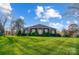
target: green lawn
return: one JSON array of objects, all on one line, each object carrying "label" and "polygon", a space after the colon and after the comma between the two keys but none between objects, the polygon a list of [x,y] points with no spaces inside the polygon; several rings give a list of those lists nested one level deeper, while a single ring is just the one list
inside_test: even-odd
[{"label": "green lawn", "polygon": [[79,54],[79,38],[74,38],[60,37],[40,37],[26,36],[21,37],[17,36],[12,37],[14,36],[7,36],[5,37],[1,36],[0,39],[0,54],[3,55],[68,55]]}]

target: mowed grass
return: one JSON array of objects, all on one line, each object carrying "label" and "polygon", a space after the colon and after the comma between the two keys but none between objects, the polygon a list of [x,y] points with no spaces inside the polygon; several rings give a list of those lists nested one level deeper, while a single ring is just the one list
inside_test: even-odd
[{"label": "mowed grass", "polygon": [[79,53],[79,38],[74,38],[60,37],[42,37],[28,36],[7,36],[3,37],[5,36],[0,36],[0,55],[78,55]]}]

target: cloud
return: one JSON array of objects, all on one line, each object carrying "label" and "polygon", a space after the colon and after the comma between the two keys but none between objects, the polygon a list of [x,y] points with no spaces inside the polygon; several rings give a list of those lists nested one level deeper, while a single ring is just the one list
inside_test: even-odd
[{"label": "cloud", "polygon": [[41,22],[48,22],[49,20],[44,19],[40,19]]},{"label": "cloud", "polygon": [[41,6],[37,6],[36,13],[37,17],[40,18],[42,17],[42,13],[44,12],[44,8]]},{"label": "cloud", "polygon": [[12,13],[12,9],[10,3],[0,3],[0,17],[7,17],[8,20],[11,20],[13,18],[9,15]]},{"label": "cloud", "polygon": [[23,18],[25,17],[21,16],[18,18],[25,19]]},{"label": "cloud", "polygon": [[60,23],[49,23],[49,26],[57,29],[61,31],[63,29],[64,25]]},{"label": "cloud", "polygon": [[71,21],[66,21],[67,24],[66,24],[65,28],[68,29],[68,26],[71,24],[78,24],[78,21],[77,20],[73,20]]},{"label": "cloud", "polygon": [[36,11],[35,9],[36,13],[36,17],[41,20],[41,18],[43,22],[43,19],[45,23],[45,19],[47,21],[51,18],[57,18],[61,19],[62,17],[58,11],[50,7],[37,6]]},{"label": "cloud", "polygon": [[11,14],[12,9],[10,3],[0,3],[0,13],[3,14]]},{"label": "cloud", "polygon": [[58,11],[55,10],[51,8],[47,10],[45,14],[46,17],[49,18],[60,18],[61,19],[62,18]]},{"label": "cloud", "polygon": [[66,25],[74,24],[78,24],[78,21],[76,20],[71,20],[73,21],[69,21],[65,22],[68,24]]},{"label": "cloud", "polygon": [[75,22],[74,20],[75,24],[78,24],[78,21],[75,20]]},{"label": "cloud", "polygon": [[68,24],[70,24],[70,21],[65,22]]},{"label": "cloud", "polygon": [[7,16],[10,21],[12,18],[11,16]]}]

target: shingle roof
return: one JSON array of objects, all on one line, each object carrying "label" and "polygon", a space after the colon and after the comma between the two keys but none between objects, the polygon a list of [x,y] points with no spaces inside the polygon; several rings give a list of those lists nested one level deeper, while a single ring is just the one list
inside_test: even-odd
[{"label": "shingle roof", "polygon": [[36,25],[34,25],[26,28],[26,29],[29,28],[45,28],[56,29],[45,25],[39,24]]}]

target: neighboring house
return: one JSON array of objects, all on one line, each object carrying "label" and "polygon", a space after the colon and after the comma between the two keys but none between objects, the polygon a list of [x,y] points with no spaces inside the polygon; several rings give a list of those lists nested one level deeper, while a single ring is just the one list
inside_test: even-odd
[{"label": "neighboring house", "polygon": [[9,31],[5,31],[5,35],[11,35],[11,32]]},{"label": "neighboring house", "polygon": [[54,28],[52,28],[48,26],[40,24],[39,24],[25,28],[25,33],[38,33],[38,35],[43,35],[45,33],[49,33],[56,34],[56,29]]},{"label": "neighboring house", "polygon": [[14,30],[13,32],[9,31],[5,31],[5,35],[16,35],[16,32]]},{"label": "neighboring house", "polygon": [[5,35],[16,35],[16,31],[11,31],[9,27],[5,29]]},{"label": "neighboring house", "polygon": [[7,28],[5,28],[5,35],[11,35],[11,32],[9,27]]}]

